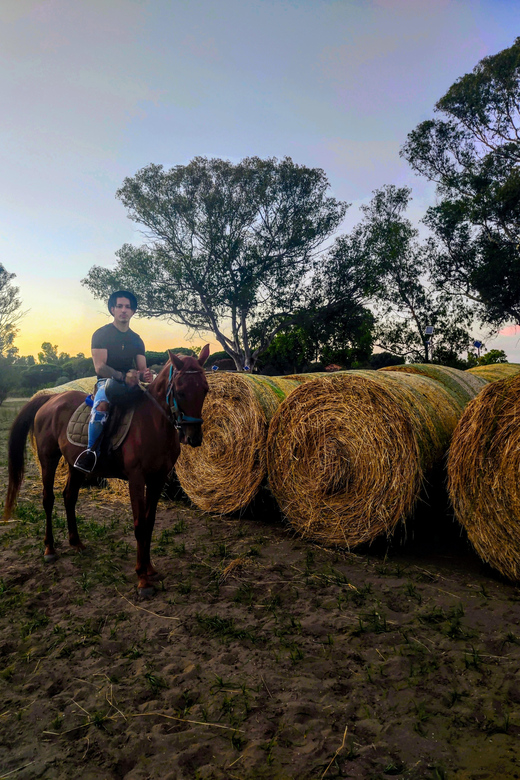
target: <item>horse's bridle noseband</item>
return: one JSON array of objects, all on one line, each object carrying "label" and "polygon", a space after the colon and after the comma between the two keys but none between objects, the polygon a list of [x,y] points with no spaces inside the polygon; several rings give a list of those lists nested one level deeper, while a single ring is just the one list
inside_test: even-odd
[{"label": "horse's bridle noseband", "polygon": [[[197,418],[186,415],[179,407],[175,394],[174,380],[177,373],[177,371],[174,372],[173,365],[170,365],[168,384],[166,394],[166,402],[173,417],[173,424],[177,430],[181,430],[182,426],[190,424],[203,424],[203,418]],[[192,371],[188,370],[183,373],[189,374],[201,373],[198,371]],[[173,402],[171,405],[169,401],[171,395]]]}]

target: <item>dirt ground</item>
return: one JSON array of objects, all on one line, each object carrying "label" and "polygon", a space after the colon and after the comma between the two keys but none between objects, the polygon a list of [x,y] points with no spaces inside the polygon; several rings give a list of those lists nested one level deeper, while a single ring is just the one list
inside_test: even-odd
[{"label": "dirt ground", "polygon": [[[382,544],[356,553],[322,548],[296,538],[265,502],[253,518],[206,516],[181,501],[164,500],[160,505],[153,545],[154,560],[165,579],[152,600],[137,599],[133,531],[128,502],[98,488],[82,491],[79,507],[80,531],[89,551],[79,556],[67,547],[62,501],[57,500],[55,525],[60,554],[56,564],[43,562],[43,521],[36,468],[30,462],[16,521],[0,527],[0,778],[66,780],[177,780],[251,778],[318,780],[334,778],[464,780],[520,777],[520,590],[482,566],[451,521],[420,514],[405,546]],[[0,408],[0,502],[6,485],[5,431],[16,405]]]}]

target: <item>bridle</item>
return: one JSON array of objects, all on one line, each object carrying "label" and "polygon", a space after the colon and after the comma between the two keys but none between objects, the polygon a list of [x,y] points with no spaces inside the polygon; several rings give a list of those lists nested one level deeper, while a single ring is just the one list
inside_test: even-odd
[{"label": "bridle", "polygon": [[[197,418],[186,415],[179,407],[175,394],[175,389],[174,380],[178,372],[173,370],[173,366],[170,366],[170,370],[166,392],[166,402],[168,409],[169,415],[164,409],[154,396],[149,392],[147,387],[140,383],[139,384],[142,390],[171,425],[172,423],[178,432],[182,430],[182,425],[193,424],[202,424],[203,418]],[[193,370],[188,370],[183,373],[188,373],[195,374],[201,372]],[[169,403],[170,395],[174,403]]]},{"label": "bridle", "polygon": [[[166,401],[169,411],[172,416],[171,420],[177,430],[181,430],[183,425],[196,424],[203,424],[203,418],[197,418],[186,415],[180,408],[175,395],[175,386],[174,382],[175,378],[179,372],[175,370],[172,364],[170,367],[166,396]],[[202,372],[195,370],[185,370],[184,374],[198,374]],[[172,400],[170,404],[170,396]]]}]

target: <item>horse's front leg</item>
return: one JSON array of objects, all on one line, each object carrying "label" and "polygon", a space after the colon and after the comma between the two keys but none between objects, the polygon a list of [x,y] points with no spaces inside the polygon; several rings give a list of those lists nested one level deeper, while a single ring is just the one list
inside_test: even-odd
[{"label": "horse's front leg", "polygon": [[[147,477],[146,482],[146,509],[147,525],[150,529],[150,542],[155,523],[157,506],[158,502],[166,481],[166,473],[156,473]],[[147,574],[150,580],[156,582],[162,579],[161,574],[155,569],[150,558],[148,562]]]},{"label": "horse's front leg", "polygon": [[151,538],[155,521],[156,509],[164,481],[150,476],[146,481],[140,472],[129,476],[129,489],[134,521],[134,532],[137,544],[137,552],[136,571],[138,578],[138,589],[141,596],[152,596],[155,590],[154,583],[159,576],[151,564],[150,555]]}]

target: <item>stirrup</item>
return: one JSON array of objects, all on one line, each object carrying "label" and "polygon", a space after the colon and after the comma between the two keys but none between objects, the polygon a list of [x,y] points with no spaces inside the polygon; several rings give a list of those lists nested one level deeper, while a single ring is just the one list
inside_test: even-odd
[{"label": "stirrup", "polygon": [[87,474],[91,473],[95,467],[97,462],[97,455],[95,451],[90,449],[87,449],[78,455],[73,467]]}]

